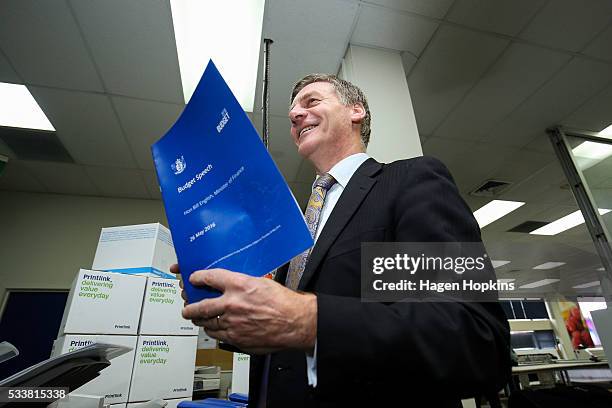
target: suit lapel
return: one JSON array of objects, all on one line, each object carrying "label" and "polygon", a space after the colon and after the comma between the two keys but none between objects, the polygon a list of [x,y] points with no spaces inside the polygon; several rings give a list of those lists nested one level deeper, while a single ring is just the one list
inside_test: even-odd
[{"label": "suit lapel", "polygon": [[331,246],[335,241],[376,182],[375,176],[383,165],[370,158],[363,163],[357,170],[342,193],[323,229],[310,255],[300,282],[298,286],[298,290],[302,290],[306,287]]}]

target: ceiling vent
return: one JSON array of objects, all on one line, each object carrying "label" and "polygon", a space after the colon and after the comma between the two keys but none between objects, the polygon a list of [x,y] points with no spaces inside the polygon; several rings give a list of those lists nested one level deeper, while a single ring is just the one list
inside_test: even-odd
[{"label": "ceiling vent", "polygon": [[487,180],[480,186],[468,194],[473,196],[484,197],[494,197],[500,194],[508,188],[512,183],[496,180]]},{"label": "ceiling vent", "polygon": [[548,222],[536,221],[527,221],[508,230],[508,232],[530,233],[531,232],[543,226],[548,224]]},{"label": "ceiling vent", "polygon": [[46,161],[70,163],[75,162],[59,139],[55,131],[49,131],[7,127],[0,127],[0,139],[11,149],[18,159],[25,160]]}]

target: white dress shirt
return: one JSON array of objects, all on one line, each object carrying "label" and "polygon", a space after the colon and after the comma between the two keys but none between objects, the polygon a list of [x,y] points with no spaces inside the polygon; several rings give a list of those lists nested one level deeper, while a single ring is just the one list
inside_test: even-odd
[{"label": "white dress shirt", "polygon": [[[321,211],[320,218],[316,233],[314,238],[315,244],[329,217],[332,211],[351,178],[355,172],[366,160],[370,158],[366,153],[357,153],[345,158],[333,166],[328,173],[333,176],[336,182],[329,190],[326,194],[323,206]],[[313,356],[306,355],[308,384],[314,388],[317,384],[317,366],[316,362],[317,348],[317,343],[315,340],[315,344]],[[314,181],[312,188],[315,187]]]}]

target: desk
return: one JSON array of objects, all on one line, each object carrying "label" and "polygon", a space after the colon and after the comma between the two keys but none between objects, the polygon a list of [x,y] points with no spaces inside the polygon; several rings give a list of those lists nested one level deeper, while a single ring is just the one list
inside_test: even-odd
[{"label": "desk", "polygon": [[[567,371],[573,369],[596,368],[608,367],[608,360],[595,362],[590,360],[557,360],[557,362],[546,364],[518,365],[518,366],[512,367],[512,374],[524,377],[530,373],[550,373],[550,377],[552,377],[552,373],[558,371],[564,384],[569,385],[570,381]],[[528,380],[526,385],[521,379],[521,385],[528,386]]]}]

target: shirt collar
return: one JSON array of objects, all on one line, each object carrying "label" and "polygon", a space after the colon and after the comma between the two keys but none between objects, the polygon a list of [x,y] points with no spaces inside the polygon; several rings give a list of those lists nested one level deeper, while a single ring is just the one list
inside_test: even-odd
[{"label": "shirt collar", "polygon": [[[337,183],[344,189],[348,183],[350,179],[355,172],[366,160],[370,158],[369,154],[363,153],[357,153],[352,155],[345,158],[336,164],[330,169],[328,173],[333,176]],[[312,187],[314,190],[314,181]]]}]

